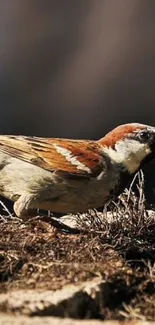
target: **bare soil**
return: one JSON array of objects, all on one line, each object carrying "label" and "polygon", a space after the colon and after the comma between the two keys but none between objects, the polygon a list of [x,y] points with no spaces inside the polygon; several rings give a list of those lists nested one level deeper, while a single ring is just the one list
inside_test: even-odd
[{"label": "bare soil", "polygon": [[[1,219],[0,227],[0,312],[4,315],[28,315],[32,317],[43,316],[69,317],[78,319],[125,320],[155,320],[155,219],[154,214],[148,215],[146,209],[146,205],[143,193],[142,181],[138,187],[138,198],[130,191],[125,193],[118,202],[108,207],[113,213],[112,221],[108,222],[105,211],[102,216],[95,211],[95,215],[88,213],[82,226],[83,231],[76,234],[65,232],[52,226],[52,224],[39,218],[33,218],[27,222],[23,222],[14,218]],[[42,300],[42,307],[34,310],[25,308],[25,302],[16,308],[8,302],[10,293],[17,293],[17,298],[21,291],[27,294],[27,301],[31,292],[38,295],[46,291],[55,292],[69,286],[78,287],[82,283],[96,279],[101,278],[101,284],[94,294],[89,294],[80,289],[68,299],[63,300],[52,309]],[[7,299],[1,299],[5,294]]]}]

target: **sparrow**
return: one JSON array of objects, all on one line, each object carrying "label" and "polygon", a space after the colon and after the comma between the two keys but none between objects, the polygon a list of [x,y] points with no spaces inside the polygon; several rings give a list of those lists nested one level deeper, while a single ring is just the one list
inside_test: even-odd
[{"label": "sparrow", "polygon": [[151,161],[155,158],[155,127],[145,125],[136,123],[131,123],[118,126],[99,140],[95,141],[91,140],[78,140],[55,138],[45,138],[29,136],[0,135],[0,194],[14,202],[14,211],[17,216],[21,218],[30,215],[31,211],[37,211],[37,209],[50,210],[54,213],[71,213],[84,212],[90,209],[100,207],[119,196],[135,174],[140,169],[147,163]]}]

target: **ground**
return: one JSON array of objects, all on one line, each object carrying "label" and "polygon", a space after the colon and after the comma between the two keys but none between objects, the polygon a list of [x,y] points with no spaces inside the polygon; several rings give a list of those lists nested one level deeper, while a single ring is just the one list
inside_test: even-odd
[{"label": "ground", "polygon": [[77,216],[79,229],[75,232],[65,232],[60,229],[56,229],[50,222],[41,218],[34,218],[24,223],[16,218],[1,218],[0,227],[0,308],[1,318],[17,316],[28,316],[33,318],[46,316],[48,321],[50,316],[82,319],[115,320],[119,321],[128,320],[155,320],[155,218],[154,213],[147,213],[143,190],[143,182],[139,178],[138,189],[138,196],[136,197],[131,188],[122,195],[120,200],[109,207],[102,213],[91,211],[81,218]]}]

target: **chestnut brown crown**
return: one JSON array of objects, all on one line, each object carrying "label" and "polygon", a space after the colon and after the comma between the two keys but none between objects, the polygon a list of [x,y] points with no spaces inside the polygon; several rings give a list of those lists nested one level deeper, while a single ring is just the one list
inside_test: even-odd
[{"label": "chestnut brown crown", "polygon": [[111,159],[117,163],[121,163],[127,169],[130,174],[134,173],[146,163],[154,159],[155,157],[155,127],[150,126],[137,123],[129,123],[131,124],[126,124],[119,126],[110,132],[104,137],[97,142],[100,143],[104,150],[108,155]]}]

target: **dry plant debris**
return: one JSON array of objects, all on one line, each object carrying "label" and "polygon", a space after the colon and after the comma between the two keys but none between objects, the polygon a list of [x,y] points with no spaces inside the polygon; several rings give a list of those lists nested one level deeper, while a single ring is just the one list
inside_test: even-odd
[{"label": "dry plant debris", "polygon": [[[80,290],[69,300],[62,303],[54,314],[55,316],[79,318],[98,318],[108,320],[112,319],[123,320],[155,320],[155,221],[154,212],[147,213],[144,192],[144,175],[140,172],[128,190],[123,193],[117,202],[112,203],[104,209],[103,213],[91,211],[82,218],[77,214],[77,221],[82,231],[77,234],[67,233],[55,228],[48,222],[34,218],[24,223],[17,218],[13,218],[11,214],[6,217],[2,216],[0,224],[0,295],[7,294],[21,290],[27,293],[31,290],[37,293],[49,290],[55,291],[64,288],[68,285],[77,286],[98,277],[102,280],[98,290],[93,297]],[[0,305],[0,311],[4,313],[24,314],[24,307],[15,310],[9,306],[6,298]],[[42,311],[28,312],[34,316],[52,315],[53,311],[45,306]],[[137,180],[136,195],[133,191],[133,186]]]}]

